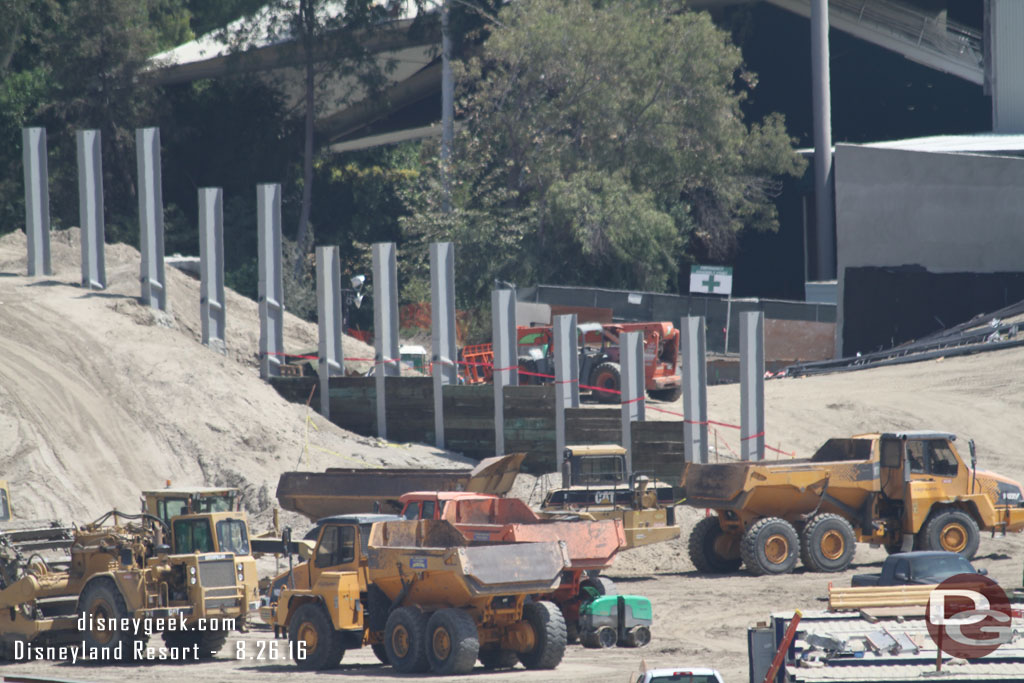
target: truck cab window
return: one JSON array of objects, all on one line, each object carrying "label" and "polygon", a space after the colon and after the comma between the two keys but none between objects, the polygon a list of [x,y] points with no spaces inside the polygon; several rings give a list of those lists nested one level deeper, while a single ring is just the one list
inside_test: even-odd
[{"label": "truck cab window", "polygon": [[434,501],[422,501],[421,519],[434,519],[435,503]]},{"label": "truck cab window", "polygon": [[917,473],[922,474],[927,472],[926,467],[926,442],[919,440],[908,440],[906,443],[906,449],[907,457],[910,462],[910,468],[912,473]]},{"label": "truck cab window", "polygon": [[415,520],[420,519],[420,504],[417,500],[417,502],[410,502],[406,507],[404,515],[405,519],[410,520]]},{"label": "truck cab window", "polygon": [[930,447],[929,460],[929,464],[931,473],[942,476],[956,476],[958,472],[958,464],[955,456],[946,441],[941,439],[935,439],[928,442]]},{"label": "truck cab window", "polygon": [[355,529],[351,526],[329,526],[324,529],[316,554],[315,566],[323,568],[346,564],[352,562],[355,558]]},{"label": "truck cab window", "polygon": [[203,553],[214,552],[214,545],[208,518],[192,519],[176,520],[173,525],[174,549],[175,553],[184,554],[196,552]]}]

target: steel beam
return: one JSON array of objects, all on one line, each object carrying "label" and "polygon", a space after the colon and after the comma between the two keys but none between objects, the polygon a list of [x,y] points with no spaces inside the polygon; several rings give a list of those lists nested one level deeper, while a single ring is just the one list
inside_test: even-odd
[{"label": "steel beam", "polygon": [[504,426],[504,411],[503,390],[505,386],[518,385],[517,347],[515,305],[515,299],[513,290],[492,290],[492,332],[494,359],[493,364],[493,383],[495,414],[495,455],[503,455],[505,449]]},{"label": "steel beam", "polygon": [[344,376],[342,338],[342,311],[339,249],[335,245],[316,248],[317,293],[319,339],[318,370],[320,389],[320,412],[323,417],[330,419],[330,400],[329,377]]},{"label": "steel beam", "polygon": [[143,304],[163,311],[167,310],[165,269],[164,258],[165,253],[162,190],[162,178],[159,128],[137,128],[136,133],[141,264],[140,268],[141,298]]},{"label": "steel beam", "polygon": [[645,385],[643,332],[629,332],[621,335],[619,340],[621,377],[622,445],[627,450],[626,462],[628,475],[633,473],[633,452],[631,436],[631,422],[645,420]]},{"label": "steel beam", "polygon": [[706,342],[705,321],[704,317],[683,317],[681,323],[681,355],[683,376],[684,442],[684,461],[691,463],[709,463],[707,409],[706,372]]},{"label": "steel beam", "polygon": [[563,467],[566,447],[566,431],[565,412],[567,408],[578,408],[580,404],[579,395],[579,361],[577,345],[577,314],[555,316],[553,330],[555,370],[555,393],[556,457],[557,471],[562,473],[564,486],[569,486],[567,474]]},{"label": "steel beam", "polygon": [[378,435],[387,439],[386,408],[386,378],[390,376],[400,376],[400,358],[399,354],[396,252],[394,243],[375,243],[372,247],[372,258],[374,297],[375,376]]},{"label": "steel beam", "polygon": [[223,201],[221,188],[199,188],[198,193],[200,249],[200,312],[203,344],[223,354],[226,353],[225,334],[225,309],[223,235]]},{"label": "steel beam", "polygon": [[277,184],[259,184],[257,188],[257,199],[259,282],[258,297],[261,327],[260,338],[260,366],[262,379],[280,375],[280,367],[283,361],[283,321],[284,313],[281,257],[281,186]]},{"label": "steel beam", "polygon": [[50,220],[48,186],[47,145],[45,128],[23,128],[23,161],[25,192],[26,222],[26,231],[28,248],[27,271],[28,276],[53,275],[50,248]]},{"label": "steel beam", "polygon": [[765,451],[764,424],[764,334],[763,313],[759,311],[741,313],[740,321],[741,389],[741,456],[743,460],[763,460]]},{"label": "steel beam", "polygon": [[101,145],[101,135],[99,130],[79,130],[76,134],[79,181],[79,199],[81,242],[81,270],[82,286],[89,289],[106,289],[104,247],[105,237]]},{"label": "steel beam", "polygon": [[449,242],[430,244],[432,335],[432,367],[435,428],[435,443],[438,448],[445,448],[443,401],[443,385],[457,385],[458,379],[456,336],[454,270],[454,245]]}]

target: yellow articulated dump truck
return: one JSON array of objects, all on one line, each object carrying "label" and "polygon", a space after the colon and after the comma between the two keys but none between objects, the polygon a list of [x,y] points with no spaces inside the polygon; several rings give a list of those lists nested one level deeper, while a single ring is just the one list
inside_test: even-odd
[{"label": "yellow articulated dump truck", "polygon": [[686,504],[716,512],[697,523],[689,537],[689,555],[698,571],[713,573],[735,572],[742,563],[753,575],[790,573],[800,559],[810,571],[842,571],[852,563],[857,541],[884,546],[888,551],[941,550],[956,552],[970,559],[978,549],[981,530],[1008,532],[1024,530],[1024,497],[1020,483],[993,473],[977,470],[974,443],[969,441],[971,460],[967,464],[954,445],[955,434],[917,431],[863,435],[830,439],[809,459],[780,462],[744,462],[721,464],[687,464],[683,474]]},{"label": "yellow articulated dump truck", "polygon": [[556,542],[470,546],[464,536],[448,522],[433,520],[377,522],[372,525],[368,539],[360,537],[360,526],[356,520],[324,520],[311,561],[297,566],[289,583],[281,591],[274,612],[275,626],[287,630],[292,658],[302,669],[325,669],[337,667],[345,651],[370,644],[378,658],[402,673],[432,672],[439,675],[467,674],[479,660],[486,669],[511,668],[518,661],[530,669],[553,669],[560,663],[566,646],[566,624],[558,607],[551,602],[531,600],[529,596],[553,592],[570,562],[564,543]]},{"label": "yellow articulated dump truck", "polygon": [[[52,562],[35,549],[46,540],[24,539],[0,531],[0,653],[5,659],[23,660],[38,658],[108,661],[147,659],[200,659],[212,657],[223,647],[228,631],[244,628],[249,611],[258,609],[259,600],[255,562],[249,554],[247,521],[243,512],[232,511],[172,516],[169,525],[148,513],[132,515],[113,511],[74,531],[64,546],[71,556]],[[162,632],[165,647],[149,647],[147,641],[152,632]]]}]

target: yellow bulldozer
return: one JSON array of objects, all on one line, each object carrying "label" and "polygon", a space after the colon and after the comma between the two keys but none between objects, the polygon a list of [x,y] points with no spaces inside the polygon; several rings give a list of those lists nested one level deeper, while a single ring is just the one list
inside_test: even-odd
[{"label": "yellow bulldozer", "polygon": [[977,458],[973,441],[969,442],[971,457],[968,465],[954,446],[955,435],[941,432],[912,431],[895,433],[877,433],[830,439],[809,459],[780,462],[750,462],[686,465],[682,482],[688,505],[716,512],[696,524],[689,538],[689,555],[699,572],[720,573],[736,571],[742,563],[753,575],[790,573],[800,559],[809,570],[827,572],[842,571],[852,563],[857,541],[885,547],[890,553],[915,549],[954,551],[970,559],[979,548],[980,530],[1008,532],[1024,530],[1024,490],[1019,483],[1005,477],[976,469]]},{"label": "yellow bulldozer", "polygon": [[624,525],[626,549],[671,540],[680,536],[680,528],[675,520],[673,486],[636,473],[628,473],[626,463],[626,449],[615,444],[567,446],[563,463],[563,480],[570,485],[549,491],[540,508],[540,516],[553,519],[608,520],[619,520]]},{"label": "yellow bulldozer", "polygon": [[[0,531],[0,653],[6,659],[20,660],[56,656],[105,661],[145,659],[200,659],[212,657],[223,647],[228,631],[244,628],[249,612],[259,608],[256,565],[250,554],[248,525],[245,513],[235,510],[190,514],[171,515],[167,521],[149,513],[131,514],[112,511],[77,529],[59,531],[67,536],[54,540],[40,537],[47,529],[35,530],[32,538],[19,531]],[[49,560],[40,550],[44,544],[65,549],[69,556]],[[164,648],[150,648],[147,641],[152,632],[162,632]]]}]

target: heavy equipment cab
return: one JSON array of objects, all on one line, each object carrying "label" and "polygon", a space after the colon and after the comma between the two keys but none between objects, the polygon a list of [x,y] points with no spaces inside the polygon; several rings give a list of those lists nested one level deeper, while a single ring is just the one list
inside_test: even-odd
[{"label": "heavy equipment cab", "polygon": [[169,524],[171,519],[182,515],[234,511],[239,510],[240,501],[239,490],[234,488],[200,487],[185,487],[173,488],[169,487],[165,489],[142,491],[142,511],[159,518]]},{"label": "heavy equipment cab", "polygon": [[241,556],[250,555],[250,547],[247,522],[237,514],[229,511],[203,514],[182,515],[172,519],[171,527],[172,533],[172,553],[177,554],[220,552],[228,552]]},{"label": "heavy equipment cab", "polygon": [[679,536],[680,530],[674,515],[675,496],[672,486],[636,472],[629,472],[626,457],[626,450],[617,444],[568,446],[564,453],[562,473],[562,486],[548,493],[540,509],[542,516],[564,518],[569,515],[588,520],[618,519],[623,523],[628,548],[669,540]]}]

